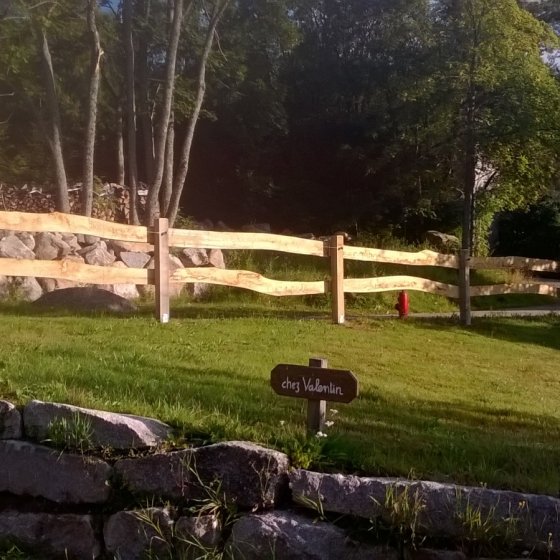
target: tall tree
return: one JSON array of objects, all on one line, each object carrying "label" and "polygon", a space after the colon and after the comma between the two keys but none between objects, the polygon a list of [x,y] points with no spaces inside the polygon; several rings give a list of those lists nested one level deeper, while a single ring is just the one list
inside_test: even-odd
[{"label": "tall tree", "polygon": [[94,166],[94,160],[97,120],[98,99],[101,73],[101,59],[103,54],[96,22],[97,0],[86,0],[86,16],[90,45],[90,73],[89,94],[87,98],[87,119],[84,142],[83,175],[81,195],[81,211],[86,216],[91,216],[93,208]]},{"label": "tall tree", "polygon": [[[436,10],[436,27],[442,40],[438,68],[438,87],[447,93],[441,102],[449,104],[447,110],[439,106],[440,115],[447,113],[452,117],[448,147],[454,150],[456,155],[454,174],[464,196],[463,234],[462,249],[471,251],[477,194],[493,201],[493,209],[513,209],[533,201],[548,186],[555,168],[555,153],[559,146],[559,132],[550,117],[560,117],[560,90],[550,70],[542,61],[541,48],[556,44],[556,38],[551,31],[519,6],[515,0],[447,0],[439,3]],[[494,167],[494,180],[478,193],[476,187],[477,167]],[[531,169],[526,165],[532,160]]]},{"label": "tall tree", "polygon": [[[154,163],[147,202],[147,223],[152,223],[155,217],[159,212],[159,197],[166,164],[166,147],[169,139],[168,156],[172,157],[174,145],[172,141],[173,137],[169,138],[168,133],[172,108],[173,93],[175,85],[176,64],[177,54],[183,21],[183,0],[176,0],[172,14],[166,62],[163,98],[159,113],[155,141],[155,154]],[[192,7],[192,2],[189,2],[187,10]],[[169,164],[167,170],[168,176],[171,171]]]},{"label": "tall tree", "polygon": [[179,211],[181,196],[187,176],[193,140],[206,92],[206,71],[207,65],[215,38],[217,27],[231,0],[215,0],[209,13],[204,14],[206,22],[205,39],[198,65],[198,71],[196,79],[194,104],[180,152],[177,171],[174,177],[171,197],[167,213],[170,223],[173,224]]}]

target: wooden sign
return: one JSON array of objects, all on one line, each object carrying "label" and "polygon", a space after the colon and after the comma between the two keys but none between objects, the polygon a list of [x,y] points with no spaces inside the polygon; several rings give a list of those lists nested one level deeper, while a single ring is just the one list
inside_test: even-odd
[{"label": "wooden sign", "polygon": [[326,401],[349,403],[358,395],[358,380],[351,371],[343,370],[327,369],[327,359],[317,358],[311,358],[308,366],[281,364],[277,365],[271,372],[271,386],[276,393],[281,395],[307,399],[307,431],[310,436],[322,432],[325,426],[326,412]]},{"label": "wooden sign", "polygon": [[279,364],[271,372],[271,386],[277,394],[311,400],[319,400],[348,403],[355,399],[358,395],[358,380],[351,371],[324,368],[320,367],[284,364]]}]

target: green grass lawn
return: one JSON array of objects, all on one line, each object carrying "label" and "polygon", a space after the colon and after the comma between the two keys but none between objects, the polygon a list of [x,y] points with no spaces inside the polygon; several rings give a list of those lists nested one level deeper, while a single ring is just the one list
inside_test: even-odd
[{"label": "green grass lawn", "polygon": [[[22,404],[34,398],[122,412],[154,416],[178,426],[188,442],[246,439],[287,450],[303,464],[369,474],[400,475],[555,494],[560,491],[560,375],[558,365],[560,342],[560,319],[480,319],[468,331],[448,321],[354,319],[344,326],[331,325],[328,314],[309,306],[294,313],[281,306],[240,301],[202,304],[175,304],[170,324],[160,325],[145,312],[129,318],[36,314],[27,307],[4,306],[0,315],[0,396]],[[328,413],[334,423],[325,439],[305,441],[305,401],[275,395],[269,385],[270,372],[277,363],[307,364],[309,357],[327,357],[330,367],[352,370],[360,380],[360,397],[351,404],[334,406],[339,414]]]}]

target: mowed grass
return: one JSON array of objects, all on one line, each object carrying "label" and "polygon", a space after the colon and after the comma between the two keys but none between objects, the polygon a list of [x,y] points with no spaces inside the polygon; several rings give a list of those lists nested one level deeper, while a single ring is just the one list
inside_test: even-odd
[{"label": "mowed grass", "polygon": [[[37,314],[26,307],[4,307],[0,315],[0,397],[22,404],[33,398],[156,417],[177,426],[189,443],[242,439],[309,454],[317,467],[375,475],[396,475],[556,494],[560,491],[560,320],[480,319],[468,331],[449,321],[355,319],[343,327],[331,324],[327,315],[312,309],[295,313],[268,305],[239,302],[229,303],[174,305],[170,324],[160,325],[147,313],[127,318]],[[319,456],[316,445],[304,443],[306,401],[275,395],[270,386],[270,371],[278,363],[306,364],[310,357],[327,357],[330,367],[352,370],[360,380],[360,396],[353,403],[332,405],[339,414],[328,413],[335,424],[329,428]]]}]

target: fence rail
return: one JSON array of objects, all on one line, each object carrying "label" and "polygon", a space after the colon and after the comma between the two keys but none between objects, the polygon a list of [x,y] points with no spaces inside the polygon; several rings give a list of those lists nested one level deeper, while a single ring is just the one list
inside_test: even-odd
[{"label": "fence rail", "polygon": [[[367,278],[344,278],[344,260],[352,260],[412,266],[429,266],[459,269],[459,257],[427,250],[416,252],[395,251],[345,245],[343,236],[335,235],[322,241],[262,233],[218,232],[168,228],[167,219],[160,219],[151,227],[123,225],[85,217],[58,213],[36,214],[13,212],[0,212],[0,229],[17,231],[75,233],[135,244],[138,250],[154,251],[155,269],[117,268],[90,265],[66,259],[53,261],[0,258],[0,276],[29,276],[60,279],[93,284],[108,284],[131,283],[139,285],[155,285],[157,314],[163,323],[169,319],[169,283],[207,283],[242,288],[273,296],[296,296],[331,293],[333,322],[344,323],[344,293],[371,293],[388,291],[415,290],[436,294],[455,299],[459,298],[459,286],[407,275]],[[330,259],[330,278],[314,281],[284,281],[269,279],[256,272],[201,267],[180,269],[170,272],[168,254],[171,247],[180,248],[264,250],[311,256]],[[516,257],[499,257],[481,258],[470,258],[469,267],[476,269],[519,269],[529,271],[560,271],[560,261]],[[470,287],[470,296],[524,293],[556,295],[558,290],[554,284],[545,282],[521,282],[521,283]]]}]

